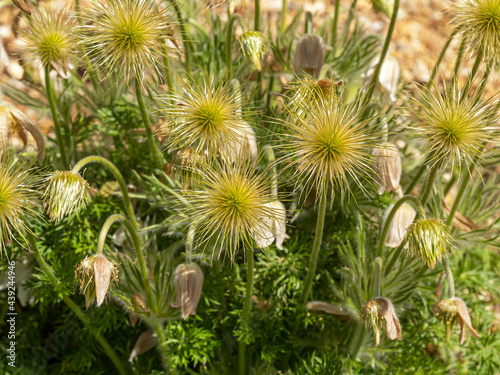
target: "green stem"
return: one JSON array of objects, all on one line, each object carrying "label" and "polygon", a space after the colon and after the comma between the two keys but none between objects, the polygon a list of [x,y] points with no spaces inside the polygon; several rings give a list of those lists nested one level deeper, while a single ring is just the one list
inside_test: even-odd
[{"label": "green stem", "polygon": [[170,358],[168,354],[169,354],[167,350],[166,337],[161,323],[156,323],[158,324],[155,324],[154,328],[157,334],[158,340],[160,344],[160,348],[162,352],[162,356],[163,364],[167,371],[165,372],[168,374],[178,374],[178,373]]},{"label": "green stem", "polygon": [[271,198],[274,200],[278,200],[278,179],[277,170],[275,162],[275,156],[272,148],[269,144],[264,147],[269,164],[271,168]]},{"label": "green stem", "polygon": [[246,32],[247,28],[244,20],[242,16],[236,13],[230,16],[230,18],[228,22],[226,34],[226,65],[230,77],[231,75],[232,63],[232,59],[233,33],[233,27],[235,22],[238,21],[244,32]]},{"label": "green stem", "polygon": [[47,95],[53,119],[54,125],[57,141],[59,148],[64,169],[69,169],[69,165],[65,147],[63,138],[61,130],[61,126],[59,120],[56,107],[55,96],[52,83],[50,76],[50,66],[51,65],[47,64],[45,70],[45,78]]},{"label": "green stem", "polygon": [[260,27],[260,0],[254,0],[255,9],[254,20],[254,29],[255,31],[259,31]]},{"label": "green stem", "polygon": [[321,245],[324,225],[326,210],[326,192],[324,192],[320,197],[318,214],[314,241],[309,264],[308,271],[304,284],[302,293],[300,299],[300,304],[305,304],[309,294],[311,287],[316,271],[319,254]]},{"label": "green stem", "polygon": [[271,96],[272,91],[274,84],[274,74],[271,72],[269,79],[269,86],[267,92],[267,100],[266,107],[268,111],[270,110]]},{"label": "green stem", "polygon": [[464,51],[465,49],[466,39],[464,38],[461,43],[460,45],[458,54],[454,70],[454,76],[458,77],[461,63],[463,56]]},{"label": "green stem", "polygon": [[394,0],[394,6],[392,15],[390,23],[385,41],[381,55],[376,69],[368,92],[365,100],[365,104],[369,102],[373,93],[383,64],[388,51],[394,29],[396,23],[400,0]]},{"label": "green stem", "polygon": [[188,78],[192,77],[191,76],[190,60],[191,50],[191,46],[187,36],[182,15],[176,0],[170,0],[173,6],[179,22],[179,26],[181,31],[182,40],[183,40],[185,59],[185,67]]},{"label": "green stem", "polygon": [[437,72],[439,66],[443,59],[448,48],[457,32],[457,30],[455,30],[450,36],[443,48],[436,64],[431,74],[429,82],[427,86],[428,89],[431,85],[434,79]]},{"label": "green stem", "polygon": [[[115,352],[104,337],[92,327],[91,321],[89,319],[85,314],[73,301],[70,297],[61,292],[63,300],[66,304],[81,321],[84,325],[91,333],[103,348],[106,354],[111,360],[120,374],[125,375],[129,373],[125,368]],[[35,258],[53,285],[55,289],[58,289],[59,281],[54,274],[53,270],[47,263],[39,251],[34,237],[31,232],[27,231],[27,238],[30,244],[30,248],[33,252]]]},{"label": "green stem", "polygon": [[132,239],[135,248],[137,252],[141,251],[142,241],[138,235],[134,227],[130,221],[124,216],[120,214],[114,214],[107,218],[107,219],[103,225],[99,236],[97,248],[97,254],[102,254],[104,249],[105,241],[110,228],[114,223],[119,222],[123,224],[127,229]]},{"label": "green stem", "polygon": [[382,267],[383,263],[382,262],[382,258],[378,257],[373,261],[375,262],[374,283],[374,293],[373,298],[377,298],[380,297],[381,293],[381,285]]},{"label": "green stem", "polygon": [[286,20],[287,4],[287,0],[282,0],[282,4],[281,23],[281,33],[284,33],[286,29]]},{"label": "green stem", "polygon": [[406,190],[405,193],[406,194],[410,194],[413,189],[417,184],[421,177],[424,173],[426,169],[426,166],[427,162],[424,162],[417,172],[417,173]]},{"label": "green stem", "polygon": [[335,8],[333,21],[332,30],[331,45],[333,49],[333,57],[334,55],[335,57],[337,44],[336,45],[337,39],[339,12],[340,0],[334,0],[335,2]]},{"label": "green stem", "polygon": [[350,25],[354,16],[357,0],[353,0],[350,8],[344,29],[341,40],[340,45],[343,45],[346,39],[349,32]]},{"label": "green stem", "polygon": [[389,231],[390,225],[398,209],[406,202],[412,203],[416,207],[418,212],[421,217],[424,217],[425,213],[423,206],[418,198],[412,195],[405,195],[395,203],[390,212],[384,224],[379,241],[377,252],[377,257],[381,257],[384,249],[386,239]]},{"label": "green stem", "polygon": [[[348,348],[352,348],[351,353],[351,357],[355,360],[361,348],[363,343],[366,330],[362,323],[356,322],[355,321],[356,328],[355,326],[355,331],[351,337],[351,342]],[[354,348],[351,347],[354,345]]]},{"label": "green stem", "polygon": [[306,12],[305,27],[305,34],[311,34],[313,31],[313,17],[311,12]]},{"label": "green stem", "polygon": [[401,254],[404,248],[404,246],[405,244],[403,240],[400,245],[397,247],[392,256],[390,261],[389,261],[387,267],[386,265],[384,275],[387,276],[394,266],[397,260]]},{"label": "green stem", "polygon": [[445,271],[447,277],[449,290],[448,291],[448,297],[451,299],[455,298],[455,292],[454,279],[451,268],[449,262],[448,256],[446,253],[442,260],[442,264]]},{"label": "green stem", "polygon": [[172,103],[173,89],[173,83],[170,68],[168,56],[168,52],[164,40],[161,44],[163,58],[164,68],[164,72],[168,88],[169,98],[169,99]]},{"label": "green stem", "polygon": [[475,63],[472,69],[470,76],[471,83],[476,74],[482,61],[483,54],[482,49],[478,54],[476,58]]},{"label": "green stem", "polygon": [[156,168],[163,172],[164,164],[163,157],[160,151],[157,147],[154,139],[149,118],[142,93],[141,86],[141,82],[137,76],[135,81],[136,90],[136,94],[142,117],[148,140],[151,150],[152,156],[155,162]]},{"label": "green stem", "polygon": [[448,216],[446,223],[447,226],[451,228],[453,221],[453,219],[457,210],[461,200],[465,192],[468,183],[470,179],[470,173],[473,171],[467,171],[464,176],[458,192],[453,205]]},{"label": "green stem", "polygon": [[194,240],[196,230],[196,226],[193,222],[189,227],[187,236],[186,241],[185,249],[186,261],[188,265],[192,263],[192,251]]},{"label": "green stem", "polygon": [[[90,79],[92,84],[94,88],[96,91],[98,87],[98,83],[91,71],[91,66],[87,53],[85,53],[85,50],[83,44],[81,46],[81,51],[86,67],[86,69],[89,74]],[[75,10],[78,21],[80,27],[84,26],[83,25],[81,17],[81,13],[80,0],[75,0]]]},{"label": "green stem", "polygon": [[[249,246],[246,250],[247,266],[247,270],[246,291],[241,320],[241,325],[243,330],[247,331],[249,326],[249,316],[251,308],[252,302],[253,287],[254,277],[254,258],[253,249]],[[243,341],[239,341],[239,375],[245,375],[246,371],[246,345]],[[246,332],[244,332],[245,337],[246,336]]]},{"label": "green stem", "polygon": [[433,184],[437,173],[439,169],[439,165],[437,163],[431,170],[428,179],[424,192],[420,201],[421,201],[422,206],[426,206],[425,205],[431,194],[433,188]]}]

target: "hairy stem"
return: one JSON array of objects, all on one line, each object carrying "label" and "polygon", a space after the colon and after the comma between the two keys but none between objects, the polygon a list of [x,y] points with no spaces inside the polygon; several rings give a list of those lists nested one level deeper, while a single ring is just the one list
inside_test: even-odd
[{"label": "hairy stem", "polygon": [[381,55],[376,69],[368,92],[366,96],[365,103],[369,102],[373,93],[383,64],[388,51],[394,29],[396,23],[400,0],[394,0],[394,6],[392,15],[390,23],[385,41]]},{"label": "hairy stem", "polygon": [[141,83],[140,79],[136,77],[136,83],[135,81],[136,90],[136,94],[142,117],[143,122],[151,151],[153,159],[154,159],[156,168],[162,171],[164,167],[163,157],[155,142],[153,135],[149,118],[142,93],[141,87]]},{"label": "hairy stem", "polygon": [[335,8],[333,22],[332,26],[331,41],[331,45],[333,49],[333,56],[335,56],[336,52],[337,43],[337,39],[339,12],[340,0],[334,0],[335,2]]},{"label": "hairy stem", "polygon": [[305,34],[309,34],[313,32],[313,18],[312,13],[308,11],[307,13],[306,11],[305,26]]},{"label": "hairy stem", "polygon": [[433,188],[433,184],[437,173],[439,169],[439,165],[437,163],[431,170],[428,179],[424,192],[420,201],[423,207],[426,204],[431,194]]},{"label": "hairy stem", "polygon": [[114,214],[109,216],[103,225],[99,236],[97,248],[97,254],[102,254],[104,249],[105,241],[110,228],[114,223],[119,222],[123,224],[127,229],[132,239],[135,248],[137,252],[141,251],[142,241],[138,235],[131,222],[124,216],[120,214]]},{"label": "hairy stem", "polygon": [[413,189],[417,184],[420,179],[424,173],[427,167],[426,166],[427,162],[424,162],[420,168],[418,170],[410,184],[407,188],[405,192],[405,194],[410,194]]},{"label": "hairy stem", "polygon": [[458,77],[461,63],[463,56],[464,51],[465,49],[466,39],[464,38],[461,43],[460,45],[454,70],[454,76]]},{"label": "hairy stem", "polygon": [[234,13],[229,19],[227,27],[226,36],[226,66],[230,77],[232,66],[232,56],[233,34],[233,26],[237,20],[245,33],[247,29],[244,19],[241,15]]},{"label": "hairy stem", "polygon": [[381,291],[381,285],[382,269],[383,261],[382,263],[382,258],[378,257],[373,261],[375,262],[374,283],[374,293],[373,298],[377,298],[380,297]]},{"label": "hairy stem", "polygon": [[449,299],[451,299],[455,298],[455,290],[454,279],[451,268],[449,262],[448,256],[449,255],[445,254],[442,260],[442,264],[445,271],[448,282],[448,295]]},{"label": "hairy stem", "polygon": [[[93,328],[90,320],[80,308],[70,297],[61,292],[63,300],[66,304],[81,321],[84,325],[91,333],[99,343],[108,357],[111,359],[120,375],[126,375],[130,373],[125,368],[115,352],[104,337],[97,331]],[[52,269],[45,260],[39,251],[34,237],[31,232],[27,231],[27,238],[36,260],[43,270],[55,288],[57,288],[60,282],[56,277]]]},{"label": "hairy stem", "polygon": [[287,0],[282,0],[282,4],[281,23],[281,33],[284,33],[286,29],[286,20],[287,4]]},{"label": "hairy stem", "polygon": [[349,11],[347,20],[346,21],[341,39],[340,45],[343,45],[347,38],[349,31],[350,25],[354,16],[355,11],[357,2],[357,0],[353,0]]},{"label": "hairy stem", "polygon": [[173,7],[178,19],[181,35],[183,42],[185,58],[185,67],[188,78],[192,77],[191,76],[190,60],[191,50],[191,46],[187,36],[184,24],[184,20],[176,0],[171,0]]},{"label": "hairy stem", "polygon": [[430,77],[429,82],[427,86],[428,89],[431,85],[434,79],[440,64],[441,63],[450,44],[457,32],[457,30],[455,30],[450,36],[444,46],[433,70]]},{"label": "hairy stem", "polygon": [[278,180],[277,169],[275,163],[275,156],[272,148],[269,144],[264,147],[265,149],[266,155],[268,159],[269,165],[271,168],[271,198],[274,200],[278,200]]},{"label": "hairy stem", "polygon": [[[249,316],[251,308],[252,302],[253,287],[254,277],[254,256],[252,247],[247,247],[246,251],[247,267],[246,293],[243,307],[241,321],[241,325],[244,331],[248,330],[249,324]],[[246,345],[243,341],[239,341],[239,375],[245,375],[246,371]]]},{"label": "hairy stem", "polygon": [[53,119],[54,127],[56,135],[58,146],[61,154],[61,158],[64,169],[69,169],[69,165],[67,155],[60,124],[57,112],[55,95],[52,83],[50,76],[50,66],[48,63],[45,69],[45,79],[47,95]]},{"label": "hairy stem", "polygon": [[307,274],[300,299],[300,304],[305,304],[309,294],[311,287],[316,271],[319,255],[323,233],[324,224],[326,211],[326,192],[324,192],[320,197],[318,214],[315,235]]},{"label": "hairy stem", "polygon": [[194,239],[196,231],[196,226],[193,222],[189,227],[187,236],[186,240],[185,251],[187,265],[192,263],[192,251]]},{"label": "hairy stem", "polygon": [[160,347],[162,355],[163,365],[166,370],[166,373],[176,375],[178,373],[170,358],[168,354],[166,341],[166,337],[161,323],[157,323],[154,327],[155,331],[156,331],[158,340],[160,344]]},{"label": "hairy stem", "polygon": [[254,0],[254,5],[255,7],[254,12],[255,10],[254,17],[254,29],[255,31],[259,31],[260,27],[260,0]]}]

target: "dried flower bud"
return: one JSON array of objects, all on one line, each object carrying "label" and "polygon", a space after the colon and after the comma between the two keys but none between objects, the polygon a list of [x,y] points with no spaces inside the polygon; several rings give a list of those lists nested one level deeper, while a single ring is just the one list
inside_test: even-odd
[{"label": "dried flower bud", "polygon": [[[383,63],[379,74],[377,87],[378,85],[384,93],[389,95],[390,102],[395,102],[396,100],[397,85],[398,85],[400,73],[400,67],[398,62],[393,56],[387,55]],[[379,57],[375,57],[372,61],[366,74],[362,75],[366,83],[371,83],[374,74],[376,69],[379,62]]]},{"label": "dried flower bud", "polygon": [[[416,215],[416,212],[410,204],[404,203],[399,207],[394,216],[392,221],[389,226],[388,234],[385,241],[385,245],[393,248],[398,247],[401,243],[408,227],[414,220]],[[388,211],[390,212],[393,206],[389,206]]]},{"label": "dried flower bud", "polygon": [[297,75],[302,71],[306,72],[308,74],[317,78],[319,75],[324,62],[325,48],[325,44],[321,36],[314,34],[306,34],[300,38],[297,44],[294,57],[294,70]]},{"label": "dried flower bud", "polygon": [[115,265],[103,255],[99,254],[98,255],[87,257],[82,260],[75,271],[75,278],[80,279],[80,293],[85,295],[86,305],[87,310],[95,301],[98,307],[103,303],[106,298],[111,280],[118,282],[118,271]]},{"label": "dried flower bud", "polygon": [[241,35],[238,39],[241,45],[242,50],[246,57],[250,59],[254,65],[257,71],[262,71],[262,62],[268,50],[268,43],[266,37],[262,33],[254,31],[247,31]]},{"label": "dried flower bud", "polygon": [[399,151],[395,145],[391,144],[386,144],[373,150],[374,158],[374,163],[375,179],[379,185],[379,194],[382,194],[384,191],[393,192],[397,191],[400,187],[400,181],[402,170],[402,163]]},{"label": "dried flower bud", "polygon": [[6,142],[15,132],[21,138],[26,148],[28,141],[25,131],[28,131],[33,137],[37,145],[38,152],[37,159],[42,162],[45,155],[45,141],[43,136],[39,129],[33,121],[21,111],[12,106],[0,105],[0,142]]},{"label": "dried flower bud", "polygon": [[439,219],[430,218],[432,219],[419,219],[408,227],[404,240],[407,245],[407,251],[410,256],[417,256],[427,264],[427,266],[433,269],[435,266],[436,262],[441,262],[442,255],[446,252],[447,248],[450,244],[450,236],[444,223]]},{"label": "dried flower bud", "polygon": [[402,332],[400,324],[391,301],[383,297],[378,297],[367,302],[362,306],[360,316],[367,326],[369,325],[373,328],[375,335],[376,346],[378,346],[380,342],[380,333],[385,324],[385,331],[388,338],[392,340],[399,339],[397,340],[402,340]]},{"label": "dried flower bud", "polygon": [[55,171],[48,179],[48,186],[43,198],[45,201],[47,212],[51,220],[58,221],[65,216],[74,212],[77,213],[89,203],[90,199],[90,187],[86,180],[79,174],[69,171]]},{"label": "dried flower bud", "polygon": [[176,269],[174,273],[174,280],[177,294],[176,299],[171,305],[172,307],[181,309],[182,318],[186,320],[189,315],[194,315],[198,303],[201,295],[203,280],[203,274],[199,266],[194,263],[188,264],[180,264]]},{"label": "dried flower bud", "polygon": [[451,328],[456,321],[460,324],[461,329],[459,341],[460,345],[464,343],[466,338],[466,332],[464,328],[467,328],[471,333],[473,337],[480,338],[481,336],[472,326],[470,316],[468,312],[467,307],[464,301],[458,298],[453,298],[455,299],[441,300],[437,306],[437,316],[442,320],[445,325],[445,339],[447,343],[451,335]]},{"label": "dried flower bud", "polygon": [[284,205],[279,201],[274,201],[269,203],[264,203],[265,206],[270,208],[273,215],[272,217],[264,217],[263,220],[265,226],[261,227],[259,232],[254,234],[254,238],[259,248],[268,248],[276,239],[276,247],[282,251],[282,245],[286,236],[286,210]]}]

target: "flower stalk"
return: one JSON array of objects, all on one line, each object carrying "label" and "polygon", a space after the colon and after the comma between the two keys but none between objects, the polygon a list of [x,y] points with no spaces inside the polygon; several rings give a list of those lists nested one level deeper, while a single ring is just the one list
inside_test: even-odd
[{"label": "flower stalk", "polygon": [[[252,303],[252,299],[254,278],[254,258],[253,249],[247,245],[246,252],[247,268],[246,293],[242,312],[241,325],[244,331],[248,330],[250,318],[250,312]],[[244,341],[239,341],[239,375],[246,375],[246,345]]]},{"label": "flower stalk", "polygon": [[232,56],[233,34],[233,30],[234,24],[237,20],[244,32],[246,32],[247,28],[244,20],[242,16],[236,13],[232,14],[228,22],[227,28],[226,41],[226,65],[228,72],[228,76],[231,76],[232,62]]}]

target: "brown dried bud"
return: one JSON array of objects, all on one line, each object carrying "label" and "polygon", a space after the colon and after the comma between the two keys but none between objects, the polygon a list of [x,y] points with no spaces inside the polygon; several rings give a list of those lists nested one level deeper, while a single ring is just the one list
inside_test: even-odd
[{"label": "brown dried bud", "polygon": [[458,322],[461,328],[459,340],[460,345],[464,343],[466,338],[466,334],[465,327],[471,332],[472,336],[478,338],[482,337],[472,326],[471,319],[464,301],[458,298],[443,300],[438,303],[437,308],[437,315],[445,324],[445,339],[447,343],[451,335],[451,329],[454,323]]},{"label": "brown dried bud", "polygon": [[[385,241],[385,245],[393,248],[398,247],[401,243],[408,227],[411,225],[415,218],[416,212],[411,205],[404,203],[399,207],[394,216],[392,221],[389,226],[388,234]],[[390,206],[388,210],[390,212],[393,206]]]},{"label": "brown dried bud", "polygon": [[177,294],[176,299],[171,305],[172,307],[181,309],[182,318],[186,320],[189,315],[194,315],[201,295],[203,280],[203,274],[199,266],[194,263],[188,264],[180,264],[176,269],[174,273],[174,280]]},{"label": "brown dried bud", "polygon": [[385,191],[392,191],[394,192],[400,188],[400,181],[402,170],[402,163],[400,154],[398,148],[392,144],[386,144],[381,147],[375,148],[373,152],[375,165],[374,167],[375,173],[375,179],[379,185],[379,194],[381,194]]},{"label": "brown dried bud", "polygon": [[393,340],[397,339],[402,341],[402,332],[400,324],[391,301],[383,297],[378,297],[366,302],[362,307],[360,315],[361,319],[365,321],[366,325],[370,325],[374,329],[376,346],[378,346],[380,342],[380,333],[384,325],[386,334],[389,339]]},{"label": "brown dried bud", "polygon": [[306,34],[300,38],[297,44],[294,57],[294,70],[297,75],[302,71],[303,71],[317,78],[319,75],[324,62],[325,48],[325,44],[321,36],[314,34]]}]

